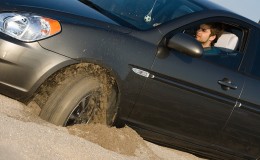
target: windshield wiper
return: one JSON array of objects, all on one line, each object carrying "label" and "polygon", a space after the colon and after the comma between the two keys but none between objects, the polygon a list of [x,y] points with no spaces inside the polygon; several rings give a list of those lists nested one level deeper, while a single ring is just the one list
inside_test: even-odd
[{"label": "windshield wiper", "polygon": [[79,0],[80,2],[96,10],[100,12],[101,12],[105,11],[100,7],[92,2],[88,0]]}]

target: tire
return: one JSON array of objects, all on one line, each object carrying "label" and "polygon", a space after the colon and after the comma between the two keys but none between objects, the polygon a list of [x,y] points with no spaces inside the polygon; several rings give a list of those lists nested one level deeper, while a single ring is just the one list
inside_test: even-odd
[{"label": "tire", "polygon": [[57,87],[54,90],[50,95],[46,103],[42,108],[40,115],[41,118],[50,122],[57,125],[64,126],[70,126],[75,124],[90,123],[97,123],[106,124],[110,126],[114,123],[117,114],[116,99],[116,91],[114,87],[112,87],[108,90],[106,86],[100,82],[97,78],[91,77],[87,77],[82,75],[67,79],[64,81]]}]

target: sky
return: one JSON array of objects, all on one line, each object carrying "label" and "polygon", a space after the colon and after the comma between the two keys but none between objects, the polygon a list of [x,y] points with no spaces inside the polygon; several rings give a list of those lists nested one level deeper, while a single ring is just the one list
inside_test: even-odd
[{"label": "sky", "polygon": [[234,12],[239,14],[256,22],[258,22],[260,19],[260,0],[209,0],[211,1],[225,7],[225,8],[229,9]]}]

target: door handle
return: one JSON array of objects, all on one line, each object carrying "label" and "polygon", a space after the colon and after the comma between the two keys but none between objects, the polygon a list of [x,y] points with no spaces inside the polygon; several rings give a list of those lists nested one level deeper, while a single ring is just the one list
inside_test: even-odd
[{"label": "door handle", "polygon": [[227,78],[223,78],[222,80],[218,80],[218,84],[220,84],[222,89],[225,90],[233,89],[233,90],[237,89],[237,86],[231,82],[232,81]]}]

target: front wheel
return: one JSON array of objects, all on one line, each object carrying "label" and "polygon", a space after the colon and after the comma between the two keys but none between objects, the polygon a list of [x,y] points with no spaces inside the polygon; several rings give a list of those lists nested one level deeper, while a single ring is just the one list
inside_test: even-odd
[{"label": "front wheel", "polygon": [[99,79],[92,77],[80,76],[70,78],[63,81],[58,87],[57,86],[51,94],[46,103],[43,107],[41,112],[40,117],[48,121],[57,125],[64,126],[70,126],[76,124],[80,124],[97,123],[106,124],[110,126],[114,123],[117,111],[116,104],[116,91],[114,87],[108,87],[107,84],[103,84]]}]

